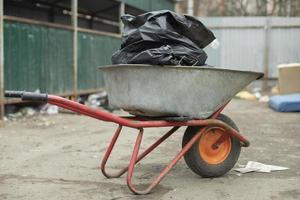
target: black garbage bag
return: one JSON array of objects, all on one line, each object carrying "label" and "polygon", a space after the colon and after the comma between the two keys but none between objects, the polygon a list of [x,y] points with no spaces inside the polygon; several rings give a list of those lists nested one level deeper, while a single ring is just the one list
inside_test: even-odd
[{"label": "black garbage bag", "polygon": [[205,64],[207,57],[206,53],[202,49],[212,42],[215,38],[214,34],[208,29],[198,20],[192,16],[184,15],[180,15],[167,10],[149,12],[138,16],[126,15],[122,16],[121,19],[124,24],[124,31],[122,37],[121,49],[114,53],[112,57],[112,64],[140,64],[163,65],[185,65],[190,66],[195,65],[199,66]]}]

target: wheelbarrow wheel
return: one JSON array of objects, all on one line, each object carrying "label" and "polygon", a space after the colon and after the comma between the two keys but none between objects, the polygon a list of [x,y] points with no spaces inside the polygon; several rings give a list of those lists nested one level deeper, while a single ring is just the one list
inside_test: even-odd
[{"label": "wheelbarrow wheel", "polygon": [[[213,144],[219,139],[224,131],[221,127],[213,127],[202,134],[200,138],[191,148],[185,155],[184,158],[186,163],[191,170],[197,174],[203,177],[218,177],[223,175],[233,168],[239,157],[241,149],[241,145],[239,140],[235,138],[229,136],[225,137],[222,143],[217,147],[213,148]],[[185,132],[183,137],[182,146],[183,147],[187,144],[194,135],[197,134],[201,127],[188,127]],[[222,114],[217,118],[227,124],[236,130],[239,131],[237,127],[233,121],[227,115]]]}]

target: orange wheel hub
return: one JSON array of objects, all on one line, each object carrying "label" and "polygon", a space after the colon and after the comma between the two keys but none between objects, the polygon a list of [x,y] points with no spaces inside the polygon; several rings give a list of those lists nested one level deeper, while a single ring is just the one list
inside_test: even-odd
[{"label": "orange wheel hub", "polygon": [[199,152],[202,159],[209,164],[218,164],[223,162],[228,156],[231,150],[231,140],[229,136],[228,137],[224,137],[224,139],[221,144],[220,144],[215,148],[213,148],[213,146],[219,139],[224,134],[224,130],[220,128],[212,128],[202,134],[199,140]]}]

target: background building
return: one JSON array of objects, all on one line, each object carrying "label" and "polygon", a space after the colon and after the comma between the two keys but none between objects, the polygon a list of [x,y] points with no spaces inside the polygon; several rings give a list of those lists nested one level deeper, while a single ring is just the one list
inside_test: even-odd
[{"label": "background building", "polygon": [[300,16],[300,0],[237,0],[183,0],[178,3],[177,8],[177,12],[188,13],[190,9],[195,16],[266,16],[270,16],[293,17]]}]

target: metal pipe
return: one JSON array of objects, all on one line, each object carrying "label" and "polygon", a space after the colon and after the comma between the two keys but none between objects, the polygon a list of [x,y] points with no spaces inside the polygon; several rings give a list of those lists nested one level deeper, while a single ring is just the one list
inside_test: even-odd
[{"label": "metal pipe", "polygon": [[[265,35],[264,42],[265,40],[264,49],[264,76],[267,77],[269,76],[269,58],[270,42],[270,19],[267,15],[265,23]],[[266,89],[267,87],[267,81],[265,80],[263,80],[263,89]]]},{"label": "metal pipe", "polygon": [[239,133],[234,129],[225,123],[219,120],[215,119],[204,119],[206,120],[197,119],[186,121],[166,121],[162,120],[152,121],[139,121],[127,119],[113,114],[102,111],[98,109],[94,109],[76,102],[60,97],[52,95],[48,95],[48,103],[79,113],[101,120],[116,123],[120,125],[138,129],[142,128],[159,127],[163,127],[186,126],[217,126],[222,128],[226,130],[228,134],[239,139],[244,147],[249,146],[249,142]]},{"label": "metal pipe", "polygon": [[72,0],[72,18],[73,36],[73,90],[75,98],[77,97],[78,87],[78,22],[77,18],[78,14],[78,0]]},{"label": "metal pipe", "polygon": [[188,0],[187,3],[187,14],[193,16],[194,14],[194,0]]},{"label": "metal pipe", "polygon": [[3,8],[4,8],[3,4],[3,0],[0,0],[0,120],[3,120],[4,118],[4,82],[4,51],[4,40],[3,35],[4,37],[3,22]]},{"label": "metal pipe", "polygon": [[[89,116],[93,118],[105,121],[116,123],[120,125],[138,129],[145,128],[158,127],[191,126],[216,126],[224,129],[230,136],[235,137],[240,140],[243,146],[249,146],[249,141],[245,138],[238,132],[227,124],[219,120],[215,119],[220,113],[221,110],[224,109],[224,105],[217,111],[213,114],[213,118],[205,119],[198,119],[183,121],[171,121],[159,120],[143,121],[126,118],[103,111],[100,109],[96,109],[90,108],[77,102],[66,99],[58,96],[52,95],[42,94],[38,94],[27,92],[20,92],[21,94],[22,99],[27,100],[48,101],[48,103],[79,113]],[[16,92],[19,96],[19,92],[15,91],[8,91],[7,93],[7,97],[14,96]]]},{"label": "metal pipe", "polygon": [[122,20],[121,19],[121,15],[122,17],[125,13],[125,3],[122,1],[124,0],[120,1],[119,10],[119,32],[122,33],[123,31],[124,26]]},{"label": "metal pipe", "polygon": [[[119,128],[123,126],[119,126],[119,127],[114,135],[102,161],[100,168],[104,176],[108,178],[117,178],[121,176],[128,171],[128,167],[130,166],[127,166],[116,173],[108,173],[106,170],[105,166],[113,148],[119,136],[121,130]],[[170,136],[177,130],[181,127],[173,127],[171,130],[166,133],[150,146],[142,153],[139,155],[136,161],[136,164],[150,153],[164,141]]]},{"label": "metal pipe", "polygon": [[118,138],[122,129],[122,127],[120,124],[119,126],[110,142],[109,146],[106,151],[102,161],[100,167],[101,170],[103,175],[108,178],[117,178],[121,176],[122,174],[123,173],[111,174],[107,173],[105,169],[105,166],[109,157],[110,157],[111,153]]},{"label": "metal pipe", "polygon": [[143,135],[143,129],[141,129],[136,141],[132,155],[128,170],[127,179],[127,184],[130,190],[135,194],[143,195],[151,192],[153,188],[157,186],[162,180],[170,171],[175,165],[189,150],[200,137],[202,133],[206,131],[206,128],[201,128],[198,133],[194,136],[192,138],[182,149],[177,155],[163,170],[158,176],[154,178],[154,179],[144,190],[140,190],[136,189],[136,188],[132,182],[132,179],[134,171],[135,164],[137,160],[137,156],[139,151]]}]

